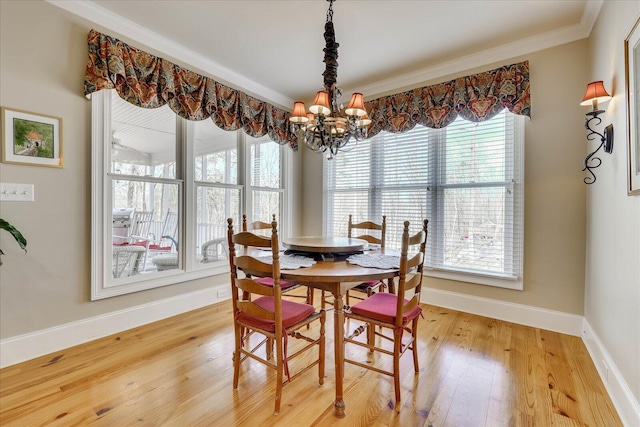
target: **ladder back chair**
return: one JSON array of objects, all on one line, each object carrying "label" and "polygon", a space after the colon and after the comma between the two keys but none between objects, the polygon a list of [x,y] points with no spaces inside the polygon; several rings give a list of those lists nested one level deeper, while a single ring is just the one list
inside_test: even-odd
[{"label": "ladder back chair", "polygon": [[[352,344],[367,348],[371,353],[376,352],[382,353],[393,357],[393,369],[389,371],[378,368],[375,363],[363,363],[354,359],[345,358],[345,362],[393,377],[395,392],[395,410],[399,412],[401,399],[400,376],[400,357],[408,350],[412,350],[415,374],[419,373],[417,343],[417,328],[422,309],[419,304],[422,283],[428,220],[424,219],[421,231],[414,235],[410,236],[409,231],[409,222],[405,220],[402,241],[397,295],[389,293],[375,293],[370,297],[354,305],[345,311],[345,318],[365,322],[355,329],[351,335],[345,337],[345,345]],[[393,351],[382,346],[383,340],[393,341]],[[366,342],[355,338],[366,331]],[[413,251],[409,256],[409,249],[418,247],[417,253]],[[403,336],[405,331],[409,334],[408,340]],[[381,331],[376,330],[375,326],[381,326]],[[388,335],[389,331],[393,331],[393,336]]]},{"label": "ladder back chair", "polygon": [[[319,385],[323,385],[325,366],[325,311],[316,312],[314,306],[282,299],[280,272],[279,245],[276,220],[271,223],[271,237],[260,236],[246,231],[234,234],[232,219],[228,218],[228,239],[235,340],[233,389],[238,389],[241,362],[250,358],[262,363],[276,371],[275,415],[280,411],[283,384],[287,383],[318,364]],[[304,367],[296,366],[296,373],[292,375],[289,370],[289,361],[306,354],[317,345],[318,351],[318,358],[306,357],[299,363],[307,363]],[[271,264],[252,256],[251,247],[271,248],[272,260]],[[303,348],[295,347],[295,353],[287,357],[288,337],[301,339]],[[305,333],[317,335],[317,337],[305,336],[299,330],[315,322],[319,321],[319,330],[311,329]],[[271,286],[264,285],[253,277],[269,277],[274,280]],[[254,340],[250,344],[250,339],[254,334],[263,335],[257,345]],[[238,276],[239,269],[245,273],[246,277]],[[275,343],[275,362],[273,358],[273,347]]]},{"label": "ladder back chair", "polygon": [[165,216],[160,234],[160,236],[151,235],[151,241],[148,247],[149,251],[153,254],[170,253],[178,250],[178,233],[179,219],[178,212],[168,210]]},{"label": "ladder back chair", "polygon": [[[357,223],[353,223],[352,216],[350,213],[348,221],[348,238],[358,238],[366,241],[371,244],[379,245],[381,250],[385,248],[386,234],[386,216],[383,216],[380,224],[370,221],[366,221]],[[356,293],[364,293],[369,297],[374,293],[383,290],[387,287],[386,283],[380,280],[374,280],[361,283],[346,292],[345,297],[345,302],[348,307],[350,304],[350,296],[362,301],[365,297],[361,297],[351,294],[351,291],[356,291]],[[322,291],[322,307],[324,308],[327,302],[324,291]],[[378,232],[380,237],[375,236],[370,232]]]},{"label": "ladder back chair", "polygon": [[151,223],[153,222],[154,209],[149,211],[134,211],[131,217],[131,226],[129,235],[122,241],[113,243],[114,246],[138,246],[144,248],[144,253],[142,256],[142,260],[137,260],[135,270],[138,272],[142,271],[146,268],[147,250],[149,244]]},{"label": "ladder back chair", "polygon": [[[313,305],[313,293],[311,288],[305,286],[306,288],[306,295],[298,295],[290,292],[302,286],[298,284],[284,280],[281,280],[281,284],[282,292],[286,293],[288,297],[299,298],[304,298],[307,304]],[[272,225],[268,223],[260,221],[255,221],[248,224],[246,214],[243,214],[242,219],[242,230],[252,232],[262,230],[271,230]],[[266,286],[272,286],[273,282],[273,279],[268,277],[262,277],[255,280]],[[276,215],[272,213],[272,221],[275,221]]]}]

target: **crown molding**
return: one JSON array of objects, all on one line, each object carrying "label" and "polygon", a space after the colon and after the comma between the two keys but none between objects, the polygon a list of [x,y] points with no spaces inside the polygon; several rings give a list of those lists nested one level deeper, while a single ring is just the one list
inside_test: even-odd
[{"label": "crown molding", "polygon": [[418,87],[422,83],[431,80],[465,71],[470,69],[524,55],[583,39],[588,37],[600,7],[598,7],[596,14],[589,23],[585,24],[584,14],[581,23],[545,33],[471,54],[412,72],[376,82],[368,85],[344,89],[343,93],[350,93],[355,91],[367,94],[367,100],[374,99],[381,95],[400,88]]},{"label": "crown molding", "polygon": [[110,30],[114,31],[134,41],[145,45],[185,63],[198,68],[213,76],[224,81],[238,89],[248,92],[261,99],[273,103],[282,108],[289,109],[294,101],[286,96],[251,80],[188,48],[106,9],[90,1],[84,0],[45,0],[46,2]]},{"label": "crown molding", "polygon": [[581,20],[581,24],[587,33],[587,38],[591,32],[602,7],[604,0],[587,0],[583,13]]}]

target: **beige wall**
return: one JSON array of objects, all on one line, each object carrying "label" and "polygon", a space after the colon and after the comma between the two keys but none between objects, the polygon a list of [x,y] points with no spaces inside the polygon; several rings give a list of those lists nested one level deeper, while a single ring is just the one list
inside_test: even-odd
[{"label": "beige wall", "polygon": [[[0,247],[5,253],[0,271],[0,339],[12,337],[196,291],[227,282],[228,276],[224,275],[98,301],[90,302],[90,267],[91,245],[90,231],[91,137],[91,102],[83,96],[84,69],[87,61],[87,34],[91,28],[119,36],[42,1],[0,1],[0,105],[7,107],[61,117],[63,121],[63,147],[64,165],[63,169],[0,164],[0,182],[35,184],[35,203],[1,202],[0,217],[14,224],[28,238],[28,255],[22,253],[8,233],[0,231]],[[299,164],[300,153],[294,153],[294,162]],[[300,229],[296,222],[293,231]],[[300,179],[294,174],[294,183]]]},{"label": "beige wall", "polygon": [[606,348],[636,399],[640,402],[640,196],[627,197],[627,133],[626,114],[624,41],[636,20],[640,18],[640,2],[634,1],[605,2],[599,16],[589,41],[588,81],[602,80],[614,99],[604,106],[607,112],[603,117],[603,125],[613,123],[615,136],[613,154],[602,154],[603,165],[597,170],[597,182],[588,188],[587,197],[586,283],[585,308],[585,317]]},{"label": "beige wall", "polygon": [[[530,64],[532,118],[525,123],[525,208],[524,291],[517,291],[427,277],[424,283],[428,287],[581,315],[584,303],[585,187],[582,181],[581,162],[585,155],[584,107],[580,107],[587,77],[587,42],[584,40],[479,68],[470,69],[460,75],[469,74],[528,59]],[[303,211],[303,229],[307,234],[322,233],[322,199],[317,196],[322,190],[322,157],[307,150],[304,154],[303,183],[304,192]],[[446,81],[459,75],[455,75],[424,83],[420,86]]]}]

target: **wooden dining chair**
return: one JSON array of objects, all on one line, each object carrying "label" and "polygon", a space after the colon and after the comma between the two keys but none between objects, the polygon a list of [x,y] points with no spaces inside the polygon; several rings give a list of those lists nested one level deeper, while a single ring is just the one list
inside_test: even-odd
[{"label": "wooden dining chair", "polygon": [[[287,383],[318,364],[319,385],[323,385],[325,366],[325,311],[316,312],[312,305],[283,300],[280,275],[279,243],[276,220],[271,223],[271,237],[261,236],[245,231],[234,234],[232,219],[228,218],[228,239],[235,341],[233,389],[237,390],[238,386],[241,362],[249,358],[262,363],[276,371],[275,415],[280,411],[283,384]],[[309,356],[305,358],[308,362],[293,375],[289,370],[289,362],[316,346],[318,347],[318,357],[313,359]],[[251,255],[251,247],[271,248],[272,263],[268,264]],[[288,337],[304,340],[304,347],[296,350],[294,354],[287,356]],[[303,335],[299,330],[315,321],[319,321],[319,330],[315,338]],[[254,333],[264,336],[257,345],[248,342]],[[269,277],[274,281],[269,287],[256,280],[260,277]],[[246,277],[239,276],[239,271],[245,272]],[[275,361],[273,361],[273,347],[275,343]]]},{"label": "wooden dining chair", "polygon": [[[307,304],[313,305],[313,292],[311,288],[306,286],[283,280],[281,280],[281,287],[283,292],[287,294],[286,297],[301,298],[305,299]],[[245,231],[253,232],[261,230],[270,230],[272,224],[260,221],[255,221],[248,224],[246,214],[243,214],[242,219],[242,230]],[[273,279],[266,277],[255,279],[260,283],[267,286],[272,286]],[[305,295],[301,295],[291,292],[300,287],[306,288],[306,292]],[[272,221],[276,221],[276,215],[272,213]]]},{"label": "wooden dining chair", "polygon": [[[352,219],[352,215],[349,215],[348,224],[348,238],[358,238],[366,241],[371,244],[379,245],[381,250],[385,248],[386,234],[386,216],[383,216],[380,224],[370,221],[366,221],[357,223],[353,223]],[[383,280],[373,280],[364,282],[359,284],[346,292],[345,297],[345,302],[348,307],[350,304],[350,297],[360,300],[370,296],[374,293],[384,289],[388,286]],[[321,299],[322,299],[321,305],[324,309],[326,303],[331,302],[326,300],[325,292],[322,291]],[[371,233],[377,232],[379,237]],[[367,294],[360,296],[356,294]],[[352,295],[352,291],[356,291]]]},{"label": "wooden dining chair", "polygon": [[[376,363],[363,363],[353,359],[345,358],[345,362],[380,373],[392,376],[394,380],[395,396],[395,410],[399,412],[401,399],[400,376],[400,358],[407,350],[412,349],[415,374],[419,372],[417,344],[417,328],[422,309],[419,304],[422,283],[428,220],[424,219],[421,231],[414,235],[410,236],[409,231],[409,222],[405,220],[402,241],[397,295],[383,292],[377,293],[345,310],[345,319],[351,319],[364,322],[353,331],[350,335],[345,337],[345,345],[352,344],[367,348],[371,352],[379,352],[393,357],[393,370],[385,370],[378,367]],[[383,340],[393,341],[393,351],[383,347]],[[356,338],[366,331],[366,342]],[[409,250],[418,246],[417,252],[413,251],[410,257]],[[404,336],[405,330],[410,335],[407,340]],[[375,326],[380,326],[381,330],[377,330]],[[394,332],[392,336],[388,335],[390,331]]]}]

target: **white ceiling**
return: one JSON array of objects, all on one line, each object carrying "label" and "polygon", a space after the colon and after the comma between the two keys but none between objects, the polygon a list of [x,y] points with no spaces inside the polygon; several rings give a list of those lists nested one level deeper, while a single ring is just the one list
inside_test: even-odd
[{"label": "white ceiling", "polygon": [[[603,0],[504,0],[490,1],[468,0],[371,0],[337,0],[333,5],[336,37],[339,47],[338,83],[347,98],[352,91],[362,91],[367,99],[394,89],[414,87],[428,80],[588,37]],[[147,46],[228,84],[286,108],[291,108],[292,100],[312,101],[315,92],[322,88],[324,25],[329,4],[326,0],[260,0],[210,1],[101,0],[85,1],[48,0],[53,4],[84,17],[127,38],[132,46]]]}]

